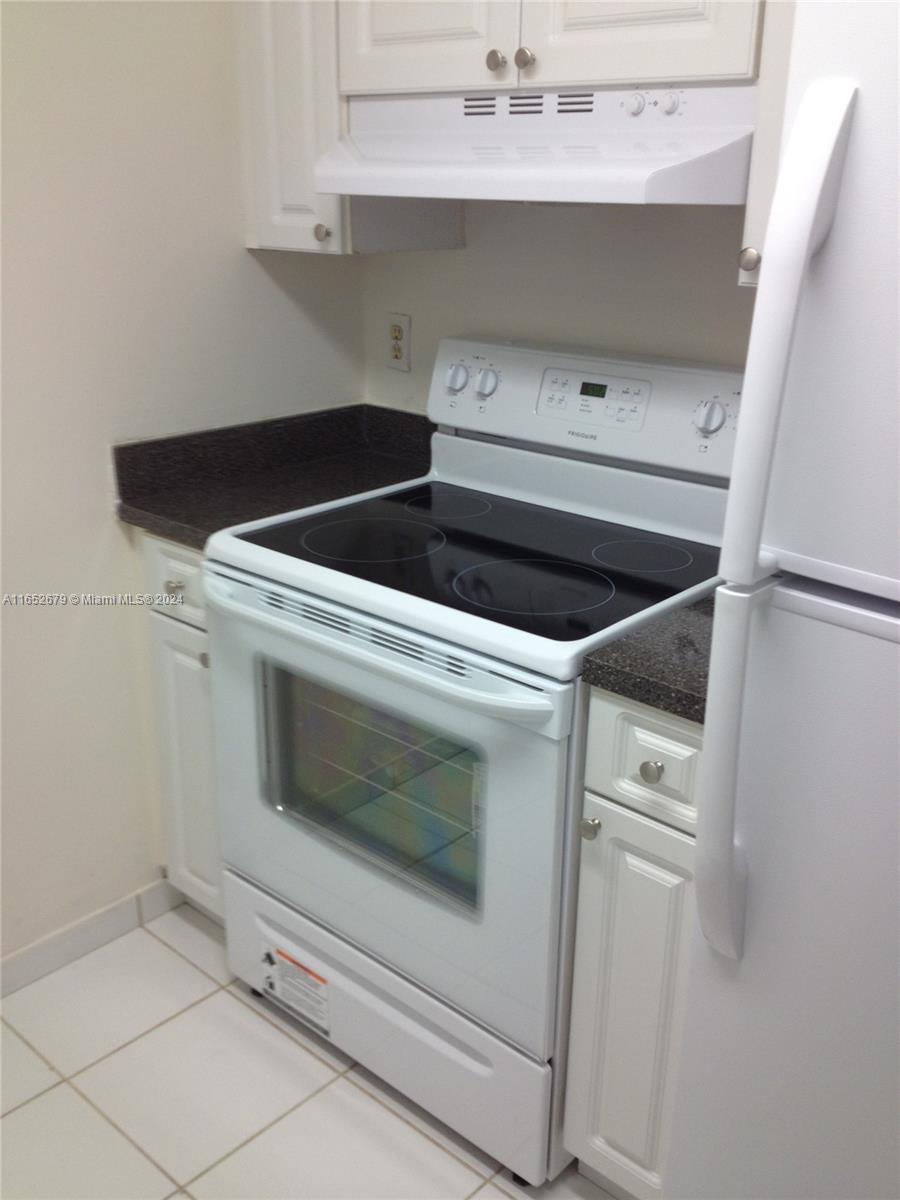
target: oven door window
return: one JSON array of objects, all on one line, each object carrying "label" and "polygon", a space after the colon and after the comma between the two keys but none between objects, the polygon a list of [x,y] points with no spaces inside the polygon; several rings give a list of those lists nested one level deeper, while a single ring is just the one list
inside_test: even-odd
[{"label": "oven door window", "polygon": [[262,672],[268,767],[267,801],[280,813],[315,827],[322,834],[424,889],[476,910],[479,903],[479,797],[483,789],[485,765],[476,749],[443,737],[440,732],[304,678],[272,663],[262,662]]}]

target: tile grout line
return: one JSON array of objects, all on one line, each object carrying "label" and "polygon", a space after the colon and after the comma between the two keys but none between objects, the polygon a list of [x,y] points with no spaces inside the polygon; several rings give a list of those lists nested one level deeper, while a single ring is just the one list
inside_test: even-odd
[{"label": "tile grout line", "polygon": [[399,1113],[377,1095],[369,1091],[348,1074],[344,1076],[351,1085],[377,1103],[452,1158],[481,1178],[479,1188],[491,1180],[499,1172],[493,1171],[487,1176],[482,1176],[481,1171],[462,1159],[457,1152],[448,1149],[443,1145],[432,1135],[422,1130],[408,1118]]},{"label": "tile grout line", "polygon": [[222,984],[221,981],[200,966],[186,955],[150,929],[146,926],[140,926],[146,933],[197,970],[207,978],[213,981],[219,987],[223,987],[227,988],[233,982],[235,977],[231,978],[228,983]]},{"label": "tile grout line", "polygon": [[301,1107],[320,1094],[343,1076],[337,1074],[296,1104],[286,1110],[238,1144],[218,1159],[190,1178],[182,1186],[183,1191],[220,1165]]},{"label": "tile grout line", "polygon": [[245,1007],[301,1048],[305,1050],[318,1061],[335,1072],[337,1076],[343,1077],[358,1064],[353,1059],[347,1066],[339,1070],[318,1053],[277,1023],[264,1011],[260,1011],[257,1005],[245,998],[239,991],[228,985],[225,990]]},{"label": "tile grout line", "polygon": [[88,1096],[79,1089],[69,1078],[64,1081],[72,1090],[79,1097],[86,1103],[103,1119],[123,1137],[167,1179],[175,1185],[175,1192],[181,1190],[178,1180],[164,1168],[125,1130],[120,1126]]},{"label": "tile grout line", "polygon": [[34,1045],[15,1028],[5,1016],[0,1016],[0,1024],[5,1025],[12,1032],[35,1054],[60,1077],[60,1081],[64,1081],[65,1077],[43,1053],[38,1050]]},{"label": "tile grout line", "polygon": [[494,1176],[489,1179],[483,1180],[474,1191],[468,1194],[463,1200],[474,1200],[492,1180]]},{"label": "tile grout line", "polygon": [[64,1073],[34,1047],[7,1018],[3,1017],[3,1022],[31,1049],[41,1057],[60,1077],[60,1082],[68,1082],[95,1066],[119,1051],[135,1043],[147,1034],[156,1030],[212,997],[218,991],[225,991],[224,987],[218,986],[217,988],[194,1001],[107,1052],[74,1071],[68,1074]]},{"label": "tile grout line", "polygon": [[54,1083],[45,1088],[3,1112],[1,1120],[9,1116],[18,1111],[35,1100],[46,1095],[66,1082],[67,1081],[61,1078]]}]

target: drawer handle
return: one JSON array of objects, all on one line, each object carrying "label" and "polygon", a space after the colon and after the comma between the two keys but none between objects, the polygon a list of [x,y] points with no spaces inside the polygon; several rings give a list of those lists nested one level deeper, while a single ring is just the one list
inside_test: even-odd
[{"label": "drawer handle", "polygon": [[639,768],[639,773],[643,781],[650,784],[658,784],[661,780],[664,773],[664,764],[658,761],[649,761],[642,762]]},{"label": "drawer handle", "polygon": [[183,593],[186,585],[183,581],[169,579],[164,582],[164,588],[166,595],[172,596],[176,596]]},{"label": "drawer handle", "polygon": [[585,818],[580,821],[579,830],[581,837],[585,840],[595,840],[601,828],[601,822],[599,818]]}]

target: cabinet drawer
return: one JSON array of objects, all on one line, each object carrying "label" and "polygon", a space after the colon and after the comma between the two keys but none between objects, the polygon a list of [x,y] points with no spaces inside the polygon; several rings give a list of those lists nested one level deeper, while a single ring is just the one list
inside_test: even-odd
[{"label": "cabinet drawer", "polygon": [[199,551],[150,537],[144,537],[144,549],[147,590],[154,595],[171,595],[183,597],[179,603],[153,605],[155,609],[174,619],[205,629],[206,622],[202,583],[202,556]]},{"label": "cabinet drawer", "polygon": [[694,832],[696,825],[695,791],[696,775],[702,744],[702,726],[594,688],[591,693],[585,778],[586,787],[687,832]]}]

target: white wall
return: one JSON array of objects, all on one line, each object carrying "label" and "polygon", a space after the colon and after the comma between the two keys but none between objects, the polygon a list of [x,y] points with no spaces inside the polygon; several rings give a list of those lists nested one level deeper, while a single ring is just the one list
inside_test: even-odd
[{"label": "white wall", "polygon": [[[389,255],[367,258],[363,274],[367,395],[374,403],[423,410],[437,338],[445,334],[473,333],[562,342],[633,353],[740,366],[744,360],[755,292],[735,285],[744,210],[737,208],[603,206],[596,208],[476,203],[466,205],[467,247],[463,250]],[[408,375],[386,368],[385,335],[388,311],[411,313],[413,370]]]},{"label": "white wall", "polygon": [[[249,420],[353,401],[361,396],[357,261],[248,253],[243,249],[231,11],[228,3],[151,3],[3,3],[3,198],[4,248],[3,591],[8,592],[136,591],[139,587],[136,556],[115,517],[109,447],[113,442]],[[10,953],[152,880],[153,753],[141,609],[4,609],[3,716],[3,953]]]}]

